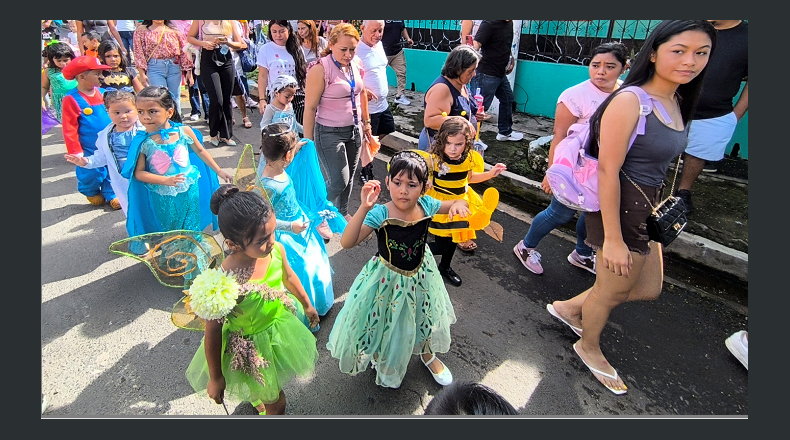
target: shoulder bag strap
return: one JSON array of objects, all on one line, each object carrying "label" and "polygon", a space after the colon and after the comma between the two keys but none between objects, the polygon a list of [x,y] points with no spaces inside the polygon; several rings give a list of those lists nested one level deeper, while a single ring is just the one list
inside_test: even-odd
[{"label": "shoulder bag strap", "polygon": [[163,32],[161,32],[158,40],[157,43],[149,55],[146,60],[146,65],[147,65],[151,58],[154,52],[161,42],[163,36],[166,30],[166,26],[164,25],[163,24],[162,31]]}]

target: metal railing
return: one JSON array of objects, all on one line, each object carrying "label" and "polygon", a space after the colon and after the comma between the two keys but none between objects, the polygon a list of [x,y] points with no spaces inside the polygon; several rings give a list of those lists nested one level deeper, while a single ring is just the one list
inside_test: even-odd
[{"label": "metal railing", "polygon": [[[648,34],[661,20],[583,20],[573,21],[551,20],[523,20],[519,44],[518,59],[566,64],[584,65],[588,63],[591,51],[595,47],[603,42],[618,41],[627,46],[629,52],[637,53]],[[406,20],[406,26],[415,44],[412,48],[417,49],[449,52],[454,47],[460,44],[460,34],[461,20]]]}]

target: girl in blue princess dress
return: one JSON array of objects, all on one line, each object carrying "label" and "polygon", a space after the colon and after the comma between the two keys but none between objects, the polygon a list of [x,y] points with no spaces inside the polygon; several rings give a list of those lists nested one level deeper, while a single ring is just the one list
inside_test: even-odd
[{"label": "girl in blue princess dress", "polygon": [[290,175],[285,171],[308,140],[300,140],[288,125],[278,123],[267,125],[262,131],[261,151],[266,163],[260,171],[261,184],[274,209],[277,219],[276,240],[283,244],[287,252],[288,262],[296,273],[319,316],[325,315],[334,303],[334,292],[332,282],[332,272],[324,242],[316,227],[321,220],[318,216],[311,217],[310,209],[300,201]]},{"label": "girl in blue princess dress", "polygon": [[[154,86],[145,88],[137,94],[136,104],[140,120],[146,131],[137,133],[129,148],[126,162],[121,172],[122,177],[129,179],[127,220],[126,224],[129,238],[146,234],[179,230],[202,231],[210,225],[218,229],[217,219],[210,209],[211,194],[219,187],[217,175],[227,182],[232,182],[232,176],[220,169],[208,152],[202,147],[202,135],[190,127],[181,124],[180,114],[176,110],[175,103],[167,88]],[[189,243],[172,242],[166,245],[159,256],[160,264],[167,264],[164,256],[187,252],[195,252]],[[139,256],[145,254],[153,248],[144,236],[129,242],[129,251]],[[188,276],[184,276],[186,288],[198,271],[187,270]],[[209,261],[197,261],[199,266]]]},{"label": "girl in blue princess dress", "polygon": [[220,168],[202,145],[202,136],[191,128],[180,124],[180,116],[175,110],[175,102],[165,87],[145,87],[137,96],[136,104],[139,115],[139,120],[146,129],[146,133],[138,133],[129,149],[128,159],[120,175],[130,179],[127,231],[131,237],[147,233],[175,230],[187,230],[200,231],[210,224],[217,228],[215,215],[211,214],[209,205],[211,194],[219,186],[217,176],[230,183],[233,177]]}]

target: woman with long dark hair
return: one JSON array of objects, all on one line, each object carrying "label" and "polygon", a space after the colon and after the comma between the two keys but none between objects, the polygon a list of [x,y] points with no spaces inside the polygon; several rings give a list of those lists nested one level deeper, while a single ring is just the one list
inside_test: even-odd
[{"label": "woman with long dark hair", "polygon": [[231,103],[235,81],[235,69],[231,51],[243,49],[247,47],[238,30],[230,20],[194,20],[188,33],[188,39],[191,44],[201,48],[200,55],[200,75],[209,97],[209,141],[213,146],[218,146],[220,141],[230,146],[236,145],[232,138],[233,134],[233,117]]},{"label": "woman with long dark hair", "polygon": [[[645,224],[653,206],[657,205],[670,162],[679,157],[686,147],[690,122],[699,96],[707,62],[716,42],[716,30],[705,20],[667,20],[660,23],[646,39],[624,83],[600,105],[590,120],[590,149],[598,158],[600,212],[586,214],[587,244],[597,251],[596,281],[591,288],[568,300],[552,302],[553,315],[580,334],[581,339],[573,345],[574,351],[600,382],[614,394],[626,394],[627,387],[601,351],[600,337],[612,309],[625,302],[656,299],[662,291],[663,277],[662,244],[649,240]],[[640,98],[628,88],[636,85],[651,97],[655,109],[646,117],[644,135],[637,136],[629,150],[629,142],[640,118]]]},{"label": "woman with long dark hair", "polygon": [[258,87],[259,93],[265,93],[260,96],[259,111],[263,114],[266,106],[273,97],[273,92],[270,86],[279,75],[284,74],[290,75],[296,78],[299,87],[292,102],[297,120],[300,124],[303,123],[305,97],[304,93],[306,74],[306,65],[303,51],[289,20],[270,20],[268,28],[268,35],[269,41],[260,48],[257,54],[258,72]]}]

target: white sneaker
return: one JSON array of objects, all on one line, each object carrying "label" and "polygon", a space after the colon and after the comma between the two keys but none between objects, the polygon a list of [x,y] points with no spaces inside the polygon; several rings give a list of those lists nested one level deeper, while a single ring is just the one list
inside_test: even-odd
[{"label": "white sneaker", "polygon": [[406,99],[405,95],[401,95],[393,102],[403,105],[409,105],[412,103],[407,99]]},{"label": "white sneaker", "polygon": [[232,98],[231,102],[232,108],[238,108],[238,106],[235,100],[235,98]]},{"label": "white sneaker", "polygon": [[250,108],[257,108],[259,103],[253,100],[249,97],[247,97],[246,102],[247,107]]},{"label": "white sneaker", "polygon": [[191,120],[194,121],[198,121],[200,118],[200,114],[192,114],[190,117]]},{"label": "white sneaker", "polygon": [[523,133],[513,131],[508,135],[497,134],[496,139],[498,141],[518,141],[523,139]]},{"label": "white sneaker", "polygon": [[743,365],[748,371],[748,335],[747,331],[742,330],[733,334],[725,340],[725,345],[729,350]]}]

